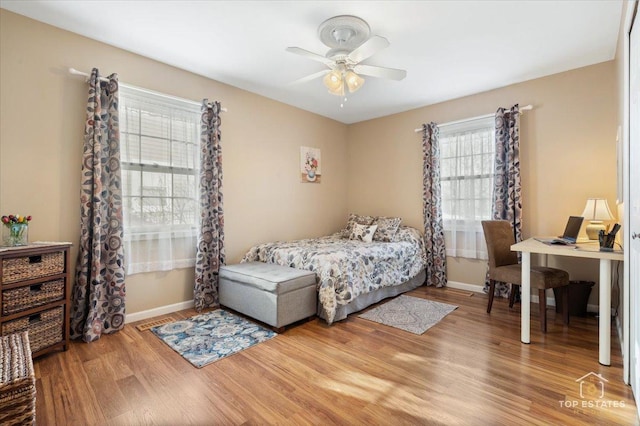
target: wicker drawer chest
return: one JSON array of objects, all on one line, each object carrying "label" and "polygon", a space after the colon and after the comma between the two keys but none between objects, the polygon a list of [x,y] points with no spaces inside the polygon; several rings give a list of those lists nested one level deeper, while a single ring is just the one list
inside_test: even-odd
[{"label": "wicker drawer chest", "polygon": [[68,350],[69,340],[70,274],[70,264],[69,260],[71,243],[37,243],[19,247],[0,247],[0,335],[5,336],[28,331],[30,346],[33,358],[58,349]]}]

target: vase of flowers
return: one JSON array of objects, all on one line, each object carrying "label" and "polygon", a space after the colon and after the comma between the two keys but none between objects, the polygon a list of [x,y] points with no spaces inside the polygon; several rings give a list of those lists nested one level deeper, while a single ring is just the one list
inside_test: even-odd
[{"label": "vase of flowers", "polygon": [[1,220],[3,224],[2,241],[3,245],[12,247],[17,246],[28,245],[28,223],[31,219],[31,216],[15,215],[9,215],[7,216],[2,216]]},{"label": "vase of flowers", "polygon": [[306,159],[304,167],[307,174],[307,180],[310,181],[314,181],[316,177],[317,167],[318,169],[318,163],[317,159],[312,156],[310,152],[306,154]]}]

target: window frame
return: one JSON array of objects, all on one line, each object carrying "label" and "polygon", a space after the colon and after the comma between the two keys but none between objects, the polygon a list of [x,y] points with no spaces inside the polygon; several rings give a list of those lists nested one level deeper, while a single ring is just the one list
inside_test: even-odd
[{"label": "window frame", "polygon": [[[140,184],[134,193],[127,193],[124,175],[123,177],[123,203],[125,216],[124,225],[124,237],[126,241],[142,241],[150,239],[173,239],[187,236],[192,237],[197,235],[199,224],[199,162],[200,140],[199,129],[200,113],[200,106],[194,102],[131,86],[120,87],[121,116],[120,123],[127,123],[126,129],[121,125],[120,129],[121,149],[121,157],[120,166],[123,173],[130,172],[140,172]],[[126,199],[132,200],[137,198],[141,206],[141,221],[144,216],[143,199],[158,198],[168,204],[169,212],[165,213],[171,217],[175,216],[174,207],[174,200],[187,200],[193,202],[194,207],[190,213],[194,216],[191,224],[161,223],[145,225],[141,224],[132,224],[126,217],[130,211],[131,202],[127,203]],[[191,140],[178,140],[172,136],[173,127],[175,115],[168,115],[169,126],[168,137],[161,137],[144,133],[141,124],[143,112],[150,115],[165,116],[167,110],[182,114],[193,114],[194,132]],[[168,141],[168,149],[169,165],[148,161],[143,158],[143,147],[144,139],[152,139]],[[169,188],[169,195],[155,197],[145,194],[144,175],[151,172],[165,174],[170,182],[165,188]],[[172,147],[173,143],[193,144],[193,167],[183,167],[173,166],[173,152]],[[140,102],[140,98],[147,106],[157,103],[158,108],[150,111],[145,110],[141,107],[137,108],[138,118],[137,132],[132,132],[127,119],[122,120],[122,114],[126,114],[127,102]],[[175,175],[193,176],[194,187],[191,189],[193,197],[178,196],[174,194],[175,184],[174,179]],[[137,138],[138,162],[122,160],[125,147],[129,147],[130,137]]]},{"label": "window frame", "polygon": [[[191,268],[195,265],[200,224],[200,188],[201,107],[198,103],[131,86],[120,86],[120,166],[123,177],[122,181],[125,266],[127,275]],[[148,204],[151,212],[157,212],[156,216],[145,222],[141,217],[146,204],[139,197],[163,199],[168,193],[168,201],[158,201],[155,208],[153,202]],[[130,201],[137,197],[137,206]],[[144,188],[145,178],[150,188]],[[183,201],[182,195],[193,201]],[[187,213],[181,209],[186,205]],[[171,202],[171,210],[166,209]],[[147,133],[152,137],[142,136]],[[175,143],[184,144],[178,147]]]}]

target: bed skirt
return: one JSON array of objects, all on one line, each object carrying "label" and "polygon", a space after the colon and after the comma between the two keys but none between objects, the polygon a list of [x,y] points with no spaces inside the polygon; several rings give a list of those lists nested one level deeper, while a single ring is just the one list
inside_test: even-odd
[{"label": "bed skirt", "polygon": [[[336,312],[333,322],[345,319],[350,314],[359,311],[386,298],[393,297],[414,289],[424,284],[426,276],[424,269],[410,280],[402,284],[394,286],[383,287],[375,291],[359,295],[352,301],[345,305],[337,305]],[[320,302],[318,302],[317,315],[326,321],[326,318]]]}]

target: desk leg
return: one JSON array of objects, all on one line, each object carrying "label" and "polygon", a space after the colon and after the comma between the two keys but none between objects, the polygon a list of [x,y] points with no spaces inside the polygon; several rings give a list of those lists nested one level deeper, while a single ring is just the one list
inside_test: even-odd
[{"label": "desk leg", "polygon": [[610,366],[610,348],[611,344],[610,340],[611,330],[611,261],[607,259],[600,259],[599,274],[599,284],[600,288],[599,293],[599,363],[606,366]]},{"label": "desk leg", "polygon": [[531,253],[527,252],[521,252],[521,271],[522,275],[521,296],[521,343],[530,343],[530,312],[531,286],[530,281]]}]

